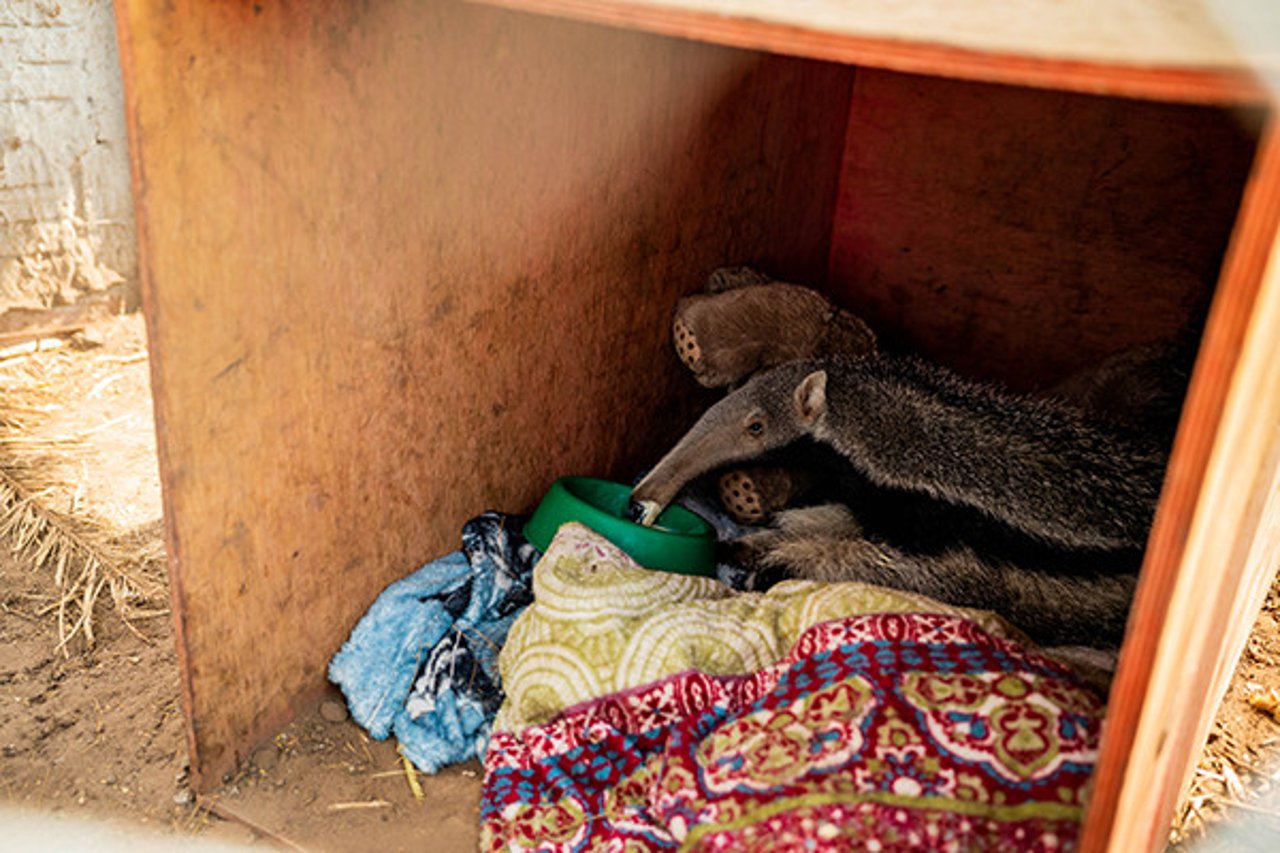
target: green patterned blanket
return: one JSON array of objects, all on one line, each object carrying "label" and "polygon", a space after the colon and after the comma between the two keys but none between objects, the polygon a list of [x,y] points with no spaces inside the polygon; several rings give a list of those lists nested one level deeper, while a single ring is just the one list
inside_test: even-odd
[{"label": "green patterned blanket", "polygon": [[514,730],[547,721],[562,710],[594,698],[647,684],[692,668],[713,676],[754,672],[779,660],[807,628],[828,620],[871,613],[940,613],[963,616],[996,636],[1021,638],[1013,628],[991,613],[948,606],[925,597],[860,583],[783,582],[764,593],[736,593],[716,580],[652,571],[638,566],[626,554],[584,526],[569,523],[562,528],[533,572],[534,603],[514,622],[498,660],[506,699],[495,721],[494,730]]}]

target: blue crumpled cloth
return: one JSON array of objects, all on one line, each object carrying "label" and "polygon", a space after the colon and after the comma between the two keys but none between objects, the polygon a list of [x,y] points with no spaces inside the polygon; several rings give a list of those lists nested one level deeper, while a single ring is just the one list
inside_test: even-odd
[{"label": "blue crumpled cloth", "polygon": [[329,678],[342,689],[353,719],[379,740],[395,735],[402,753],[424,772],[433,773],[453,763],[484,755],[492,720],[503,699],[497,668],[497,654],[515,617],[532,601],[531,576],[539,552],[522,537],[523,518],[488,511],[464,525],[461,550],[434,561],[383,590],[329,664]]}]

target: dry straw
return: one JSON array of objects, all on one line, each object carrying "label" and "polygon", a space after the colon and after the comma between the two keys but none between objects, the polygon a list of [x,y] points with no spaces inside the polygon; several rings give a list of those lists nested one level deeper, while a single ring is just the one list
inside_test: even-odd
[{"label": "dry straw", "polygon": [[168,612],[157,602],[163,602],[165,589],[162,577],[163,547],[155,535],[120,533],[105,522],[76,510],[72,499],[68,511],[60,511],[53,503],[72,486],[58,478],[59,463],[83,454],[83,447],[76,439],[40,437],[35,430],[58,400],[51,377],[67,354],[34,354],[29,358],[9,358],[0,367],[0,547],[6,547],[14,558],[32,568],[48,572],[53,590],[48,603],[34,614],[43,617],[56,614],[60,650],[66,655],[77,637],[88,647],[95,643],[97,614],[105,603],[102,592],[108,592],[113,609],[128,629],[142,637],[133,622]]}]

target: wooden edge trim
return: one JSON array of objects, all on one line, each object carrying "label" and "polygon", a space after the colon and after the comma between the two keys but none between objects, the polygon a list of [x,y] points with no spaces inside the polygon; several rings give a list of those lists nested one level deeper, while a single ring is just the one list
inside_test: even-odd
[{"label": "wooden edge trim", "polygon": [[[1162,632],[1177,627],[1167,624],[1168,609],[1211,455],[1218,437],[1224,405],[1239,363],[1241,348],[1280,225],[1280,131],[1274,119],[1269,120],[1245,193],[1203,337],[1157,510],[1108,708],[1097,769],[1081,839],[1082,853],[1098,853],[1108,847],[1125,778],[1143,770],[1129,764]],[[1163,835],[1176,803],[1162,801],[1147,829],[1151,849],[1164,843]],[[1153,795],[1170,799],[1160,780],[1149,779]]]},{"label": "wooden edge trim", "polygon": [[599,0],[467,0],[474,3],[692,39],[717,44],[897,71],[987,82],[1165,101],[1206,104],[1265,103],[1270,97],[1266,87],[1253,73],[1226,68],[1187,68],[1134,65],[1039,57],[965,49],[941,44],[840,34],[790,25],[708,13]]},{"label": "wooden edge trim", "polygon": [[291,853],[314,853],[283,834],[266,826],[225,802],[221,797],[198,795],[196,799],[197,809],[201,809],[224,820],[240,824],[244,826],[261,838],[266,840],[281,850]]},{"label": "wooden edge trim", "polygon": [[169,458],[164,409],[160,402],[165,399],[166,391],[163,375],[158,366],[163,360],[158,344],[156,288],[149,247],[145,162],[142,154],[143,136],[139,116],[139,98],[130,15],[131,0],[113,0],[117,45],[123,80],[125,120],[130,163],[141,302],[146,327],[154,424],[161,485],[162,509],[172,618],[179,675],[181,705],[184,718],[192,788],[205,790],[214,781],[206,778],[196,736],[185,620],[185,598],[181,568],[181,544],[178,539],[169,484],[173,465]]}]

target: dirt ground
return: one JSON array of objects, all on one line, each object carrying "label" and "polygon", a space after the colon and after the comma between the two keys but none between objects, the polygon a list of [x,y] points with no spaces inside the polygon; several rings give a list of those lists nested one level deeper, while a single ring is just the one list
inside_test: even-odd
[{"label": "dirt ground", "polygon": [[341,701],[330,697],[252,754],[251,760],[212,795],[196,800],[188,789],[185,731],[178,699],[177,667],[168,623],[141,638],[106,618],[96,648],[64,655],[56,650],[58,635],[50,620],[31,617],[32,604],[49,596],[49,579],[42,573],[4,562],[0,571],[0,756],[0,802],[37,811],[128,821],[184,835],[202,835],[246,845],[264,843],[311,851],[472,850],[476,849],[480,766],[473,762],[432,778],[417,776],[425,799],[415,800],[402,763],[391,744],[371,742],[347,717]]},{"label": "dirt ground", "polygon": [[[1208,736],[1205,750],[1170,835],[1177,848],[1210,851],[1231,851],[1243,849],[1280,850],[1280,709],[1272,713],[1255,706],[1249,698],[1264,696],[1269,689],[1280,689],[1280,582],[1274,583],[1253,629]],[[1255,847],[1247,847],[1237,838],[1213,834],[1206,839],[1207,831],[1224,823],[1244,821],[1253,825]]]},{"label": "dirt ground", "polygon": [[[63,653],[49,604],[56,599],[50,571],[16,561],[0,546],[0,823],[11,808],[116,822],[184,837],[184,848],[198,837],[231,845],[317,851],[475,850],[481,767],[473,762],[430,778],[413,774],[424,794],[418,799],[393,744],[372,742],[348,720],[339,698],[332,694],[259,749],[217,791],[197,799],[186,786],[186,745],[172,632],[163,596],[152,605],[157,614],[126,626],[111,614],[108,596],[99,604],[97,642],[88,649],[78,639]],[[0,383],[37,380],[55,399],[37,429],[47,436],[75,438],[78,450],[53,466],[60,484],[41,499],[160,546],[160,499],[141,318],[131,315],[93,327],[83,343],[33,355],[0,356]],[[1262,845],[1205,835],[1205,827],[1247,819],[1262,833],[1280,832],[1280,722],[1248,700],[1264,688],[1280,688],[1280,588],[1272,590],[1232,682],[1171,838],[1182,849],[1280,849],[1274,837]]]},{"label": "dirt ground", "polygon": [[[474,762],[432,777],[413,774],[424,794],[418,801],[393,744],[372,742],[347,717],[339,696],[331,695],[263,746],[219,790],[198,798],[187,788],[187,750],[173,637],[164,590],[150,608],[156,615],[125,624],[115,617],[105,593],[96,611],[97,638],[91,649],[78,638],[63,653],[53,613],[45,612],[57,598],[50,568],[33,569],[0,545],[0,806],[119,822],[240,845],[264,845],[316,851],[474,850],[477,846],[480,767]],[[39,499],[109,531],[155,549],[158,576],[163,580],[161,503],[142,320],[135,314],[92,326],[80,343],[33,354],[0,355],[0,383],[11,390],[26,383],[44,416],[30,428],[41,438],[68,442],[69,452],[45,466],[50,485]]]},{"label": "dirt ground", "polygon": [[[100,636],[91,650],[78,641],[61,651],[56,620],[48,607],[58,599],[50,571],[13,558],[8,547],[0,549],[0,796],[10,804],[51,811],[66,810],[97,816],[127,816],[141,823],[194,828],[195,816],[174,800],[185,788],[185,735],[179,706],[177,670],[165,599],[159,595],[157,616],[133,622],[133,631],[98,609]],[[81,351],[68,345],[31,355],[9,354],[0,363],[0,380],[10,392],[23,390],[30,405],[45,415],[33,431],[70,442],[75,451],[53,456],[46,475],[60,486],[40,497],[51,506],[100,521],[103,529],[159,537],[160,504],[143,330],[138,319],[130,316],[92,330]]]},{"label": "dirt ground", "polygon": [[0,621],[0,800],[35,810],[77,812],[96,817],[125,817],[134,821],[187,832],[199,829],[202,818],[188,807],[190,796],[186,791],[186,743],[178,695],[177,668],[168,624],[141,639],[116,622],[103,619],[103,634],[95,648],[65,655],[56,650],[58,635],[52,620],[31,615],[51,594],[47,573],[22,567],[7,559],[0,563],[3,611]]}]

